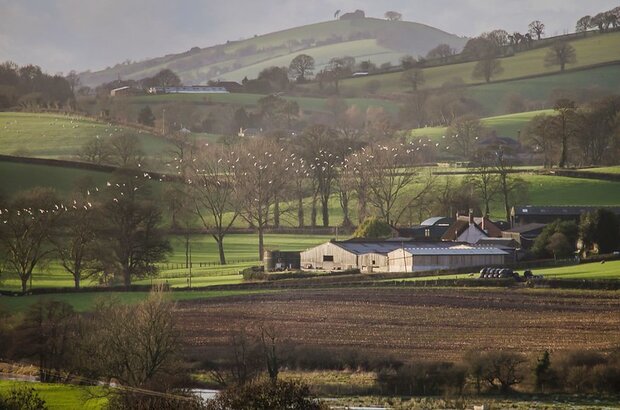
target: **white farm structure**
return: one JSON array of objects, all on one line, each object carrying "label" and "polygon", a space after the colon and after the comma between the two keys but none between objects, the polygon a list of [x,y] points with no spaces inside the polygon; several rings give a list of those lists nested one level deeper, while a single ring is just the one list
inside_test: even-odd
[{"label": "white farm structure", "polygon": [[331,271],[344,270],[356,268],[366,272],[411,272],[485,266],[501,266],[509,260],[509,253],[495,247],[483,247],[466,244],[450,242],[399,242],[390,240],[371,242],[345,241],[340,242],[331,241],[301,252],[301,269]]}]

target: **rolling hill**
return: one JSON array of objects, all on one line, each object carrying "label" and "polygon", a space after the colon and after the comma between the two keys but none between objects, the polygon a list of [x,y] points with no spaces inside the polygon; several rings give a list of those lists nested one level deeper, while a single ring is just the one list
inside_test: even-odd
[{"label": "rolling hill", "polygon": [[[599,35],[593,35],[589,37],[570,41],[576,52],[577,62],[573,64],[567,64],[566,69],[570,71],[607,63],[620,61],[620,32]],[[492,78],[492,84],[496,82],[552,74],[559,71],[559,67],[546,67],[544,61],[544,57],[547,52],[547,48],[539,48],[518,53],[513,56],[499,59],[504,72]],[[467,62],[427,68],[423,69],[425,82],[420,88],[427,89],[440,87],[445,83],[458,78],[462,80],[465,85],[481,84],[479,80],[473,79],[471,75],[476,62]],[[397,93],[406,91],[406,87],[401,78],[402,74],[398,72],[342,80],[340,86],[341,92],[345,95],[358,92],[365,89],[369,81],[378,80],[381,86],[378,92],[383,94],[390,93]],[[314,83],[307,87],[315,87]]]},{"label": "rolling hill", "polygon": [[185,84],[200,84],[212,79],[223,79],[239,81],[246,76],[255,78],[264,67],[288,65],[293,57],[301,53],[312,55],[316,60],[318,70],[331,58],[347,55],[354,57],[359,61],[370,60],[378,65],[385,62],[397,63],[400,57],[406,54],[416,55],[424,55],[438,44],[445,43],[458,50],[464,46],[466,39],[420,23],[400,21],[390,21],[373,18],[351,20],[335,20],[298,27],[263,35],[240,41],[230,41],[225,44],[203,48],[195,47],[185,52],[128,64],[118,64],[100,71],[80,73],[80,80],[83,85],[94,86],[117,79],[139,79],[153,75],[165,68],[175,71]]}]

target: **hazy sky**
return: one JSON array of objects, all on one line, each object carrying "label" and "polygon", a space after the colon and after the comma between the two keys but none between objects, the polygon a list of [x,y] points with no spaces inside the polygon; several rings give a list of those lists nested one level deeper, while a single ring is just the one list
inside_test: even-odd
[{"label": "hazy sky", "polygon": [[540,19],[546,24],[548,36],[574,30],[576,20],[586,14],[592,14],[618,6],[618,0],[370,0],[157,0],[0,0],[0,61],[11,60],[19,64],[33,63],[39,65],[49,73],[100,69],[128,59],[137,60],[185,51],[194,46],[203,47],[287,28],[332,19],[335,10],[352,11],[357,8],[364,9],[368,17],[382,17],[385,10],[401,11],[405,20],[424,23],[461,36],[473,36],[495,28],[502,28],[508,31],[526,31],[529,21]]}]

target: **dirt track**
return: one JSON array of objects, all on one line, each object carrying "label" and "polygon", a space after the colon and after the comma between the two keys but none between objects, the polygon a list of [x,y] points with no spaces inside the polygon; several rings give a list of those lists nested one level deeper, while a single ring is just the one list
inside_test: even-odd
[{"label": "dirt track", "polygon": [[182,334],[190,352],[199,356],[227,344],[230,331],[243,328],[256,332],[261,324],[272,325],[292,343],[330,347],[352,347],[386,353],[394,353],[403,358],[458,360],[466,349],[510,349],[526,353],[538,353],[545,349],[558,350],[581,348],[605,350],[620,346],[620,292],[590,292],[454,289],[384,288],[356,289],[296,290],[273,294],[232,297],[220,299],[186,301],[179,304],[179,317]]}]

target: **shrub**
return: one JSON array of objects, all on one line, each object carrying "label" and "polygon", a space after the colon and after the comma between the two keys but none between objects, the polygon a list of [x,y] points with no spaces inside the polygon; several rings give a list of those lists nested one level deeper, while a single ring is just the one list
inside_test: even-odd
[{"label": "shrub", "polygon": [[378,382],[388,393],[397,395],[400,394],[421,396],[446,394],[453,392],[457,394],[461,394],[465,384],[466,376],[466,368],[450,363],[440,362],[417,362],[400,367],[397,369],[387,369],[383,370],[378,373]]},{"label": "shrub", "polygon": [[48,408],[45,401],[39,397],[34,388],[23,386],[14,386],[5,394],[0,396],[0,409],[5,410],[45,410]]},{"label": "shrub", "polygon": [[294,410],[321,410],[329,408],[312,396],[307,385],[297,381],[278,381],[274,383],[270,381],[260,381],[240,386],[231,387],[219,393],[216,398],[208,402],[206,408],[209,410],[273,410],[283,409]]}]

